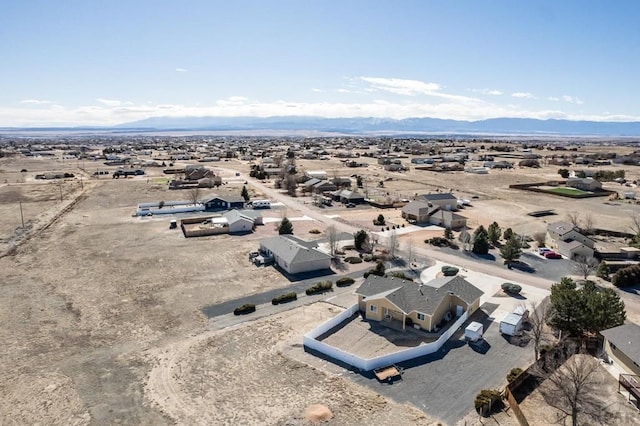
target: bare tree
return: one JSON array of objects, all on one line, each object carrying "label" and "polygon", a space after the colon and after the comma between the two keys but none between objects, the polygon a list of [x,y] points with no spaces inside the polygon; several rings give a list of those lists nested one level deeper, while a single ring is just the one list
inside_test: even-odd
[{"label": "bare tree", "polygon": [[328,241],[330,254],[332,257],[335,256],[338,250],[338,235],[335,225],[331,225],[327,227],[326,232],[327,237]]},{"label": "bare tree", "polygon": [[574,267],[576,272],[580,274],[585,280],[593,273],[597,270],[599,263],[595,258],[591,257],[587,258],[586,256],[577,256],[574,261],[575,263]]},{"label": "bare tree", "polygon": [[189,192],[189,201],[191,201],[194,205],[198,204],[200,197],[200,188],[199,188],[195,187],[197,188],[192,188]]},{"label": "bare tree", "polygon": [[395,230],[392,230],[389,235],[388,240],[388,249],[391,259],[395,259],[397,254],[398,246],[399,248],[399,243],[397,234]]},{"label": "bare tree", "polygon": [[549,315],[549,301],[546,297],[541,303],[535,302],[530,303],[530,310],[528,319],[530,326],[530,333],[534,345],[535,359],[539,359],[540,348],[545,340],[545,335],[544,328]]},{"label": "bare tree", "polygon": [[539,247],[541,247],[545,246],[546,242],[546,233],[544,232],[537,232],[533,234],[532,237]]},{"label": "bare tree", "polygon": [[579,228],[580,222],[580,213],[576,211],[574,212],[569,212],[567,215],[567,220],[575,227]]},{"label": "bare tree", "polygon": [[635,236],[640,234],[640,215],[636,215],[631,218],[631,220],[630,229],[634,236]]},{"label": "bare tree", "polygon": [[296,195],[297,182],[295,177],[295,175],[291,175],[291,174],[287,176],[286,180],[286,184],[287,194],[293,197],[297,196]]},{"label": "bare tree", "polygon": [[599,423],[613,415],[605,402],[599,399],[600,388],[604,379],[604,375],[597,371],[599,367],[599,362],[591,356],[584,354],[576,354],[570,358],[559,368],[545,380],[538,390],[548,404],[559,411],[556,421],[560,423],[569,418],[573,426],[590,423]]},{"label": "bare tree", "polygon": [[409,238],[405,246],[407,255],[407,259],[409,263],[410,269],[413,270],[414,245],[413,240],[414,239]]},{"label": "bare tree", "polygon": [[582,222],[581,230],[587,235],[592,234],[593,232],[594,225],[594,221],[593,217],[591,213],[586,213]]}]

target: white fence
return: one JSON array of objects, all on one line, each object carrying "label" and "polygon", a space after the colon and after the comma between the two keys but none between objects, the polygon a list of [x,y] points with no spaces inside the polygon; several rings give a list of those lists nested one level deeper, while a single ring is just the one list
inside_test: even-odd
[{"label": "white fence", "polygon": [[358,311],[358,305],[355,304],[343,312],[312,330],[303,336],[303,342],[304,346],[310,348],[339,361],[349,364],[363,371],[368,371],[427,355],[437,352],[465,322],[468,316],[466,312],[451,325],[448,330],[441,335],[436,341],[412,348],[373,358],[365,359],[317,340],[317,337],[325,333],[342,322],[348,319]]}]

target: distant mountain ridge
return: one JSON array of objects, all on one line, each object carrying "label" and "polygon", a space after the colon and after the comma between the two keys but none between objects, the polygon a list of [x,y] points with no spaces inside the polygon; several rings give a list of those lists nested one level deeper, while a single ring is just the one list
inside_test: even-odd
[{"label": "distant mountain ridge", "polygon": [[475,121],[429,118],[414,118],[400,119],[355,117],[349,118],[330,118],[303,116],[278,116],[265,118],[257,117],[154,117],[118,125],[113,129],[164,130],[211,130],[222,131],[289,130],[293,131],[312,130],[327,132],[360,133],[398,132],[403,133],[471,133],[576,135],[611,136],[640,136],[640,122],[613,122],[579,121],[552,119],[545,120],[522,118],[498,118]]}]

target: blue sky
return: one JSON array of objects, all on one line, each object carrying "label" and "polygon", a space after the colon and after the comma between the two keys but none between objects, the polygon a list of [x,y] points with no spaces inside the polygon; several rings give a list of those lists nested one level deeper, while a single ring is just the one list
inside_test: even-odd
[{"label": "blue sky", "polygon": [[117,124],[153,116],[233,116],[312,115],[332,117],[368,116],[397,118],[431,117],[473,120],[495,117],[563,118],[611,121],[640,120],[640,31],[636,22],[640,14],[640,1],[532,1],[326,0],[233,1],[201,0],[64,0],[3,0],[0,4],[0,82],[0,126],[71,125]]}]

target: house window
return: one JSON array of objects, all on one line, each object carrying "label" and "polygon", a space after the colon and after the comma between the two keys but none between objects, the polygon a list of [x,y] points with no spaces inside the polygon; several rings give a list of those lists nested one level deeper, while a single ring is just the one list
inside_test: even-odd
[{"label": "house window", "polygon": [[425,315],[420,313],[417,314],[417,319],[421,321],[424,321],[425,319]]},{"label": "house window", "polygon": [[373,312],[377,312],[377,306],[375,305],[370,305],[370,311]]}]

